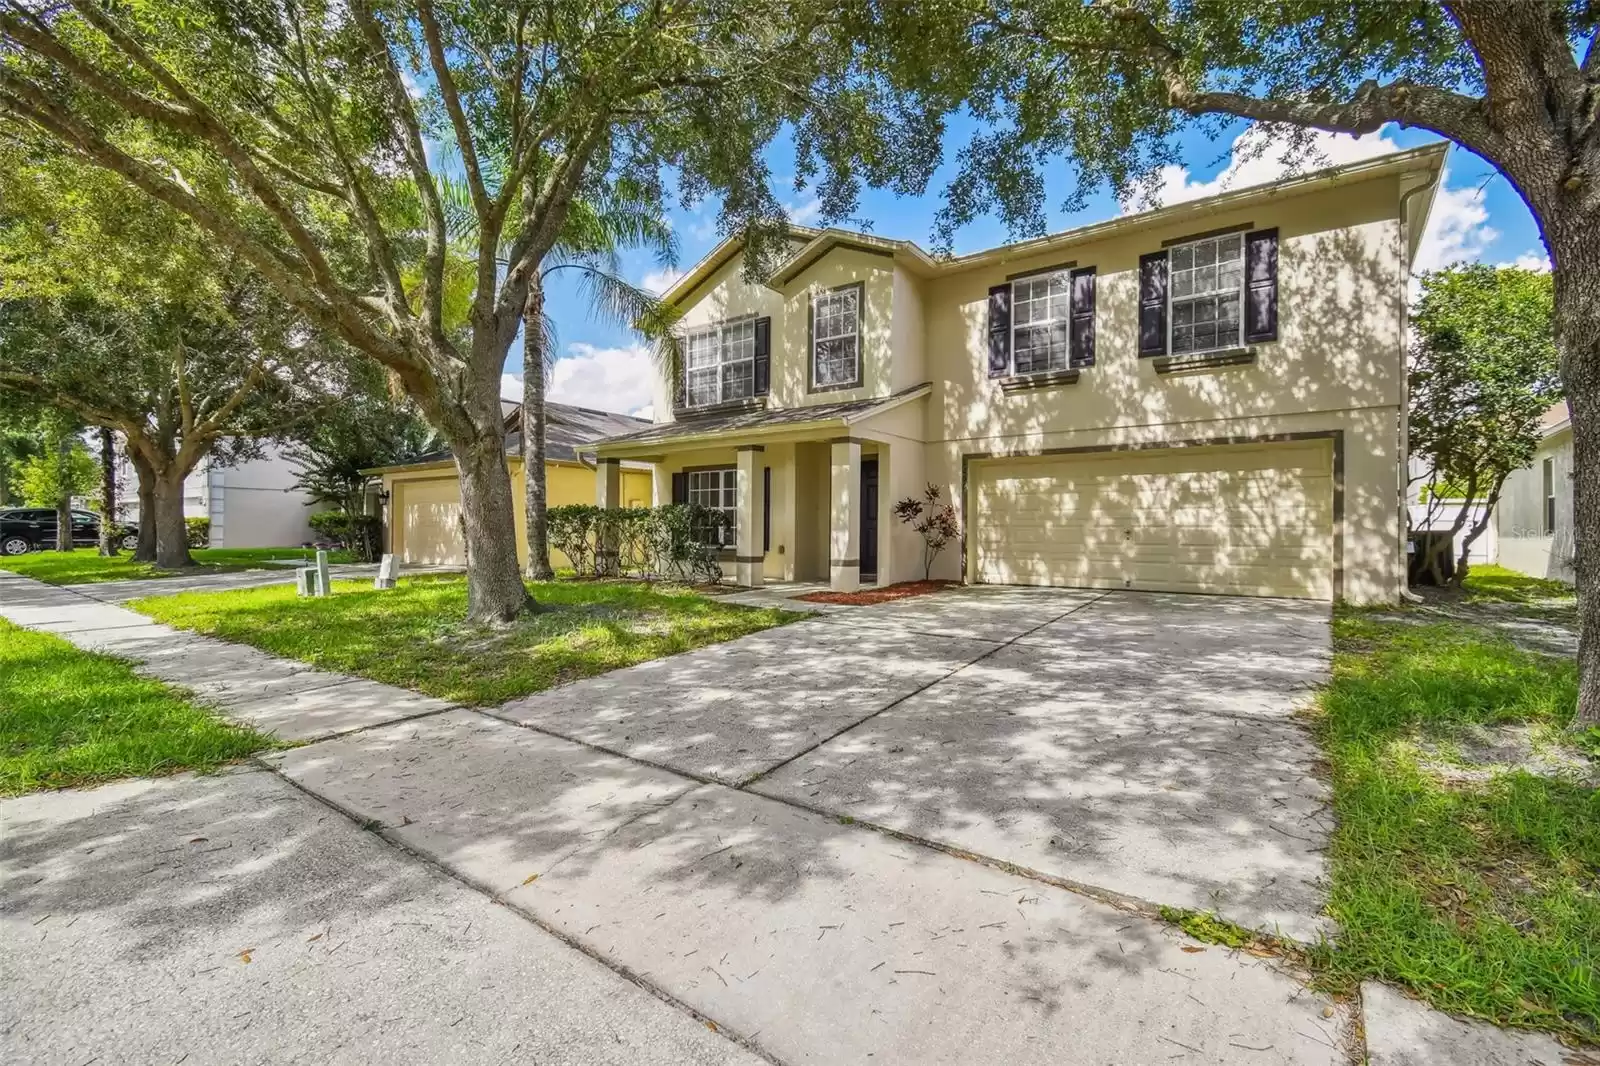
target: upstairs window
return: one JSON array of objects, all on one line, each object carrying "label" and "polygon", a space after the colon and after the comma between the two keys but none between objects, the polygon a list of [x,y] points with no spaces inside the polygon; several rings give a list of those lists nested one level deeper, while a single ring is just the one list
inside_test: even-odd
[{"label": "upstairs window", "polygon": [[1182,244],[1171,249],[1170,308],[1170,341],[1168,351],[1175,355],[1243,347],[1244,234],[1233,233]]},{"label": "upstairs window", "polygon": [[689,407],[707,406],[723,402],[751,398],[755,392],[756,319],[746,318],[695,331],[686,335],[683,342],[685,377],[684,404]]},{"label": "upstairs window", "polygon": [[814,295],[811,303],[812,373],[812,391],[850,388],[861,384],[860,331],[864,286],[860,282]]},{"label": "upstairs window", "polygon": [[1022,375],[1067,369],[1069,364],[1070,287],[1068,275],[1065,271],[1018,280],[1012,283],[1012,347],[1015,375]]}]

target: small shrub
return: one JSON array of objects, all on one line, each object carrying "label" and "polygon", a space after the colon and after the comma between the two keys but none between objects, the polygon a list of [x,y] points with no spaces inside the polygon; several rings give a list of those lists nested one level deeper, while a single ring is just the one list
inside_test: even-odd
[{"label": "small shrub", "polygon": [[375,561],[379,553],[381,541],[381,520],[374,515],[350,514],[340,510],[329,510],[312,514],[308,519],[308,523],[321,540],[332,541],[349,550],[358,561],[367,562]]},{"label": "small shrub", "polygon": [[718,554],[726,521],[722,514],[696,505],[676,504],[653,508],[604,509],[595,505],[554,506],[547,511],[547,534],[550,546],[566,555],[579,577],[614,576],[660,577],[713,583],[722,577]]},{"label": "small shrub", "polygon": [[580,577],[594,574],[593,563],[596,527],[600,508],[594,505],[571,504],[548,508],[546,514],[547,536],[550,546],[563,553]]},{"label": "small shrub", "polygon": [[187,517],[185,520],[187,545],[191,548],[205,548],[209,546],[211,520],[207,517]]},{"label": "small shrub", "polygon": [[952,506],[944,501],[939,487],[929,482],[922,497],[907,497],[894,504],[893,513],[897,520],[910,526],[923,539],[924,579],[931,580],[931,568],[938,555],[951,543],[959,537],[960,530]]}]

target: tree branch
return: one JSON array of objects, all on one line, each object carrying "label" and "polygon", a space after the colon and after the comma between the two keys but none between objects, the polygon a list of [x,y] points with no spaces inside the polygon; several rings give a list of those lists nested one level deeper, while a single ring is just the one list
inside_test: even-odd
[{"label": "tree branch", "polygon": [[304,266],[258,240],[232,220],[177,183],[156,173],[153,168],[109,143],[99,132],[46,96],[38,86],[0,66],[0,108],[38,128],[88,162],[117,174],[161,203],[178,210],[262,273],[314,324],[338,334],[393,367],[415,368],[416,360],[400,346],[373,331],[356,309],[359,303],[351,294],[348,308],[336,305],[303,275]]},{"label": "tree branch", "polygon": [[444,336],[442,320],[443,281],[448,243],[444,213],[423,144],[420,121],[387,41],[368,0],[351,0],[350,9],[374,59],[380,64],[389,105],[400,125],[400,139],[422,208],[426,229],[423,263],[424,289],[421,295],[422,321],[430,339],[439,350],[448,351],[452,349]]},{"label": "tree branch", "polygon": [[417,8],[431,67],[455,135],[473,204],[481,223],[489,219],[493,206],[484,183],[469,122],[463,110],[452,72],[449,66],[431,0],[418,0]]},{"label": "tree branch", "polygon": [[75,10],[119,51],[143,69],[186,108],[191,120],[174,127],[204,139],[227,161],[256,198],[281,226],[310,270],[317,284],[331,293],[339,288],[318,244],[274,186],[257,167],[251,153],[202,101],[189,92],[180,79],[152,56],[112,18],[88,0],[69,0]]}]

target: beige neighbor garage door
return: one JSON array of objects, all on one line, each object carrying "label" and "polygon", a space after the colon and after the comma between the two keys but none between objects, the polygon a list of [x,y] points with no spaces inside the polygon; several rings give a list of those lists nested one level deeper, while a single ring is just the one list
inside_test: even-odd
[{"label": "beige neighbor garage door", "polygon": [[464,565],[464,551],[459,522],[460,509],[458,480],[453,477],[400,482],[398,486],[402,561],[413,564]]},{"label": "beige neighbor garage door", "polygon": [[975,509],[973,563],[979,582],[1055,585],[1331,599],[1333,584],[1333,479],[1330,441],[1230,446],[975,461],[970,474]]}]

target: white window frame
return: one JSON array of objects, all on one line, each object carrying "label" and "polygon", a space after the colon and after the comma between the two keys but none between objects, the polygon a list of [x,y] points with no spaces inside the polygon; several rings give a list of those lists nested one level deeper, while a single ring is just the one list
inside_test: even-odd
[{"label": "white window frame", "polygon": [[[1069,270],[1057,270],[1011,280],[1011,311],[1010,340],[1011,374],[1021,377],[1057,372],[1069,369],[1071,360],[1071,305],[1072,279]],[[1063,327],[1063,339],[1059,367],[1051,361],[1053,345],[1046,341],[1046,366],[1022,370],[1018,363],[1019,346],[1018,341],[1019,329],[1033,329],[1041,326],[1050,327],[1059,324]],[[1047,315],[1045,319],[1019,323],[1018,318],[1019,299],[1018,286],[1032,286],[1040,282],[1047,284],[1043,298]],[[1062,284],[1059,318],[1050,310],[1058,295],[1051,291],[1051,286],[1058,281]],[[1026,301],[1031,305],[1039,302],[1039,297],[1030,295]]]},{"label": "white window frame", "polygon": [[734,543],[737,502],[737,467],[719,467],[685,471],[686,502],[723,513],[725,521],[719,525],[720,539],[713,541],[718,547],[731,548]]},{"label": "white window frame", "polygon": [[1556,504],[1554,461],[1550,456],[1542,460],[1541,471],[1542,504],[1541,513],[1541,521],[1544,536],[1555,536]]},{"label": "white window frame", "polygon": [[[842,390],[859,387],[863,382],[863,365],[861,345],[862,322],[864,317],[865,287],[863,283],[857,282],[814,294],[810,305],[810,350],[808,354],[810,391],[814,392]],[[848,381],[822,383],[818,379],[817,366],[818,343],[825,341],[837,341],[846,339],[854,341],[854,373]],[[844,299],[854,296],[856,313],[851,317],[849,331],[820,336],[818,329],[818,321],[825,302]]]},{"label": "white window frame", "polygon": [[[1238,232],[1201,238],[1175,245],[1168,249],[1167,307],[1167,354],[1172,355],[1196,355],[1245,347],[1244,337],[1247,291],[1247,274],[1245,232]],[[1177,329],[1177,307],[1179,303],[1196,303],[1207,299],[1216,300],[1232,293],[1237,297],[1237,335],[1225,340],[1220,335],[1214,345],[1207,347],[1192,347],[1180,352],[1174,342]],[[1211,287],[1199,290],[1193,289],[1181,297],[1176,295],[1178,274],[1177,254],[1181,249],[1197,250],[1206,245],[1216,246],[1219,254],[1209,267],[1220,275],[1220,252],[1224,243],[1238,245],[1238,283],[1233,289],[1214,282]],[[1182,272],[1199,277],[1206,267],[1193,265]]]},{"label": "white window frame", "polygon": [[[679,340],[683,352],[684,408],[700,408],[755,397],[755,315],[748,315],[685,332]],[[717,398],[697,403],[693,401],[690,374],[703,372],[715,370],[717,381]],[[714,338],[715,362],[703,366],[691,367],[689,353],[695,339]],[[748,386],[730,395],[730,384],[746,382]],[[736,373],[742,369],[747,370],[744,374]]]}]

